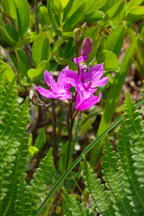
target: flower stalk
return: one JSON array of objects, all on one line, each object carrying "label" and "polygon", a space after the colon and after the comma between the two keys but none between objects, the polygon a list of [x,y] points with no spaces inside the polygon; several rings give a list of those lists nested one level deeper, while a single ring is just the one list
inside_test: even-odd
[{"label": "flower stalk", "polygon": [[65,170],[67,170],[69,166],[69,163],[71,159],[70,156],[71,158],[71,151],[72,137],[73,134],[72,133],[73,125],[74,121],[73,114],[72,103],[73,102],[69,101],[69,112],[67,120],[68,135],[68,145],[67,152],[66,165]]},{"label": "flower stalk", "polygon": [[54,163],[57,169],[58,167],[57,163],[58,157],[58,148],[57,141],[56,126],[56,116],[55,107],[56,109],[55,104],[55,100],[53,99],[51,99],[52,111],[52,119],[53,133],[53,149]]}]

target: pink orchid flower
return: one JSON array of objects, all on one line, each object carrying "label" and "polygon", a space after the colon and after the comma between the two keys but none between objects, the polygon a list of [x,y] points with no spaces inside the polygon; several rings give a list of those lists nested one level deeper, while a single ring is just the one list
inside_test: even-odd
[{"label": "pink orchid flower", "polygon": [[[35,87],[38,92],[43,96],[47,98],[57,98],[61,100],[68,100],[72,99],[72,93],[70,92],[70,88],[73,86],[75,86],[75,81],[74,81],[76,77],[76,73],[75,72],[68,69],[68,67],[65,67],[60,73],[58,77],[57,83],[54,79],[50,72],[46,71],[44,73],[44,80],[46,84],[47,84],[49,89],[45,89],[41,87],[37,86]],[[69,74],[69,76],[66,75]]]},{"label": "pink orchid flower", "polygon": [[87,65],[86,67],[85,62],[88,58],[88,56],[81,56],[77,58],[74,58],[73,61],[77,64],[78,64],[80,70],[79,81],[79,86],[80,90],[89,89],[106,85],[109,79],[108,77],[104,77],[102,78],[104,71],[104,69],[103,64],[98,64],[94,66],[89,70],[87,72]]}]

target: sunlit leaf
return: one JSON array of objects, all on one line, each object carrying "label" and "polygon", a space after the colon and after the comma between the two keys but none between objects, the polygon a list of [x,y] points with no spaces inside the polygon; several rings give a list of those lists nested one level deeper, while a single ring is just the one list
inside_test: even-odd
[{"label": "sunlit leaf", "polygon": [[12,69],[8,64],[1,60],[0,61],[0,74],[4,76],[4,78],[5,76],[8,81],[12,81],[14,78],[14,73]]},{"label": "sunlit leaf", "polygon": [[40,33],[42,34],[38,35],[34,41],[32,48],[32,57],[35,63],[35,65],[37,65],[43,60],[49,60],[51,51],[50,50],[49,40],[47,34],[45,33]]}]

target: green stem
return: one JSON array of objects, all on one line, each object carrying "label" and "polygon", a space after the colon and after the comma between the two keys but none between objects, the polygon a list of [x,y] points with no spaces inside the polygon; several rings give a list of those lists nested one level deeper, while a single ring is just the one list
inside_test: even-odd
[{"label": "green stem", "polygon": [[52,118],[53,132],[53,139],[54,139],[53,143],[54,161],[56,168],[59,168],[57,167],[58,153],[57,139],[56,128],[56,119],[55,106],[55,102],[53,98],[52,100],[52,104],[51,102],[52,106]]}]

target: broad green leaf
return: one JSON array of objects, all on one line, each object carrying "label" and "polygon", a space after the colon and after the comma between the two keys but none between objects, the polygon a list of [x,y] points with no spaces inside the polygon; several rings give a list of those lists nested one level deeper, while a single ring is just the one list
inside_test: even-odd
[{"label": "broad green leaf", "polygon": [[104,56],[105,56],[104,61],[105,68],[106,70],[110,70],[111,69],[112,70],[116,70],[118,68],[119,64],[117,57],[114,53],[108,50],[103,50]]},{"label": "broad green leaf", "polygon": [[74,29],[74,28],[78,23],[83,21],[84,17],[84,12],[85,4],[81,4],[81,5],[76,12],[75,11],[73,15],[72,13],[72,15],[67,21],[64,25],[64,30],[66,31],[70,31]]},{"label": "broad green leaf", "polygon": [[1,24],[0,29],[0,44],[4,46],[5,47],[6,45],[6,47],[15,45],[16,41],[10,34],[7,30],[7,25],[6,23],[3,27]]},{"label": "broad green leaf", "polygon": [[8,33],[14,41],[18,41],[18,33],[15,27],[13,27],[15,26],[9,23],[6,23],[4,26],[6,29]]},{"label": "broad green leaf", "polygon": [[86,0],[78,0],[80,1],[74,0],[69,0],[69,1],[64,10],[64,21],[68,20],[73,15],[74,17],[74,14],[78,14],[78,10],[80,13],[84,12],[86,5]]},{"label": "broad green leaf", "polygon": [[137,6],[141,5],[144,1],[144,0],[130,0],[127,5],[127,13],[129,13],[131,9],[132,9]]},{"label": "broad green leaf", "polygon": [[105,11],[106,11],[114,6],[117,2],[117,0],[107,0],[103,8],[104,10]]},{"label": "broad green leaf", "polygon": [[43,6],[42,5],[39,9],[39,14],[40,22],[41,20],[42,24],[49,25],[50,23],[50,17],[49,16],[47,7]]},{"label": "broad green leaf", "polygon": [[85,15],[85,21],[88,22],[95,22],[101,19],[104,19],[105,15],[102,11],[98,10],[96,11]]},{"label": "broad green leaf", "polygon": [[125,34],[125,27],[123,26],[119,26],[119,27],[113,30],[107,38],[105,42],[104,43],[104,49],[114,52],[117,56],[118,55],[121,49],[123,42]]},{"label": "broad green leaf", "polygon": [[111,18],[118,15],[118,14],[121,10],[124,5],[125,5],[125,1],[123,0],[119,0],[120,1],[116,2],[116,5],[115,3],[113,7],[112,7],[108,10],[107,10],[106,14]]},{"label": "broad green leaf", "polygon": [[67,5],[68,1],[69,0],[60,0],[61,4],[62,4],[63,8]]},{"label": "broad green leaf", "polygon": [[14,0],[1,0],[1,3],[4,8],[5,12],[12,18],[16,20],[17,16],[16,11],[15,4]]},{"label": "broad green leaf", "polygon": [[107,0],[87,0],[86,3],[86,13],[88,13],[92,12],[101,8],[105,5],[106,1]]},{"label": "broad green leaf", "polygon": [[60,15],[63,11],[63,7],[61,3],[61,0],[53,0],[53,3],[55,8],[57,12],[57,15]]},{"label": "broad green leaf", "polygon": [[43,60],[49,60],[51,51],[50,52],[50,48],[48,36],[46,33],[40,33],[42,34],[38,35],[34,41],[32,48],[32,57],[36,66],[40,64],[39,63]]},{"label": "broad green leaf", "polygon": [[2,0],[2,4],[4,7],[9,16],[15,20],[18,28],[19,35],[21,36],[27,31],[30,21],[30,15],[29,6],[27,0]]},{"label": "broad green leaf", "polygon": [[144,15],[144,6],[135,6],[137,7],[133,7],[129,12],[129,14],[135,15],[139,16]]},{"label": "broad green leaf", "polygon": [[23,74],[21,75],[26,75],[26,73],[29,67],[28,60],[28,58],[25,52],[21,49],[17,49],[16,52],[17,64],[18,70]]},{"label": "broad green leaf", "polygon": [[13,0],[15,4],[17,17],[17,22],[19,34],[21,36],[27,31],[30,21],[30,15],[29,6],[27,0]]},{"label": "broad green leaf", "polygon": [[[128,49],[122,61],[120,68],[120,72],[118,74],[117,72],[117,77],[116,77],[114,82],[110,90],[105,106],[104,112],[98,129],[97,136],[98,136],[103,133],[104,130],[109,126],[111,119],[116,107],[117,103],[119,99],[119,94],[120,96],[121,90],[128,72],[129,64],[130,66],[131,59],[135,51],[137,44],[137,37],[132,44]],[[101,141],[93,150],[91,158],[91,164],[95,166],[97,158],[101,149],[103,145],[103,141]]]},{"label": "broad green leaf", "polygon": [[6,63],[2,60],[0,60],[0,74],[2,74],[2,76],[6,77],[8,81],[12,81],[14,78],[14,73],[11,67]]},{"label": "broad green leaf", "polygon": [[54,29],[54,30],[59,31],[60,29],[60,21],[61,23],[60,19],[61,19],[60,13],[62,12],[60,8],[60,11],[56,6],[54,2],[54,0],[47,0],[48,13],[50,18],[51,23]]},{"label": "broad green leaf", "polygon": [[27,73],[29,78],[34,78],[38,76],[42,73],[43,73],[44,70],[47,69],[48,65],[48,61],[42,60],[44,61],[41,61],[38,67],[34,69],[34,68],[28,70]]}]

